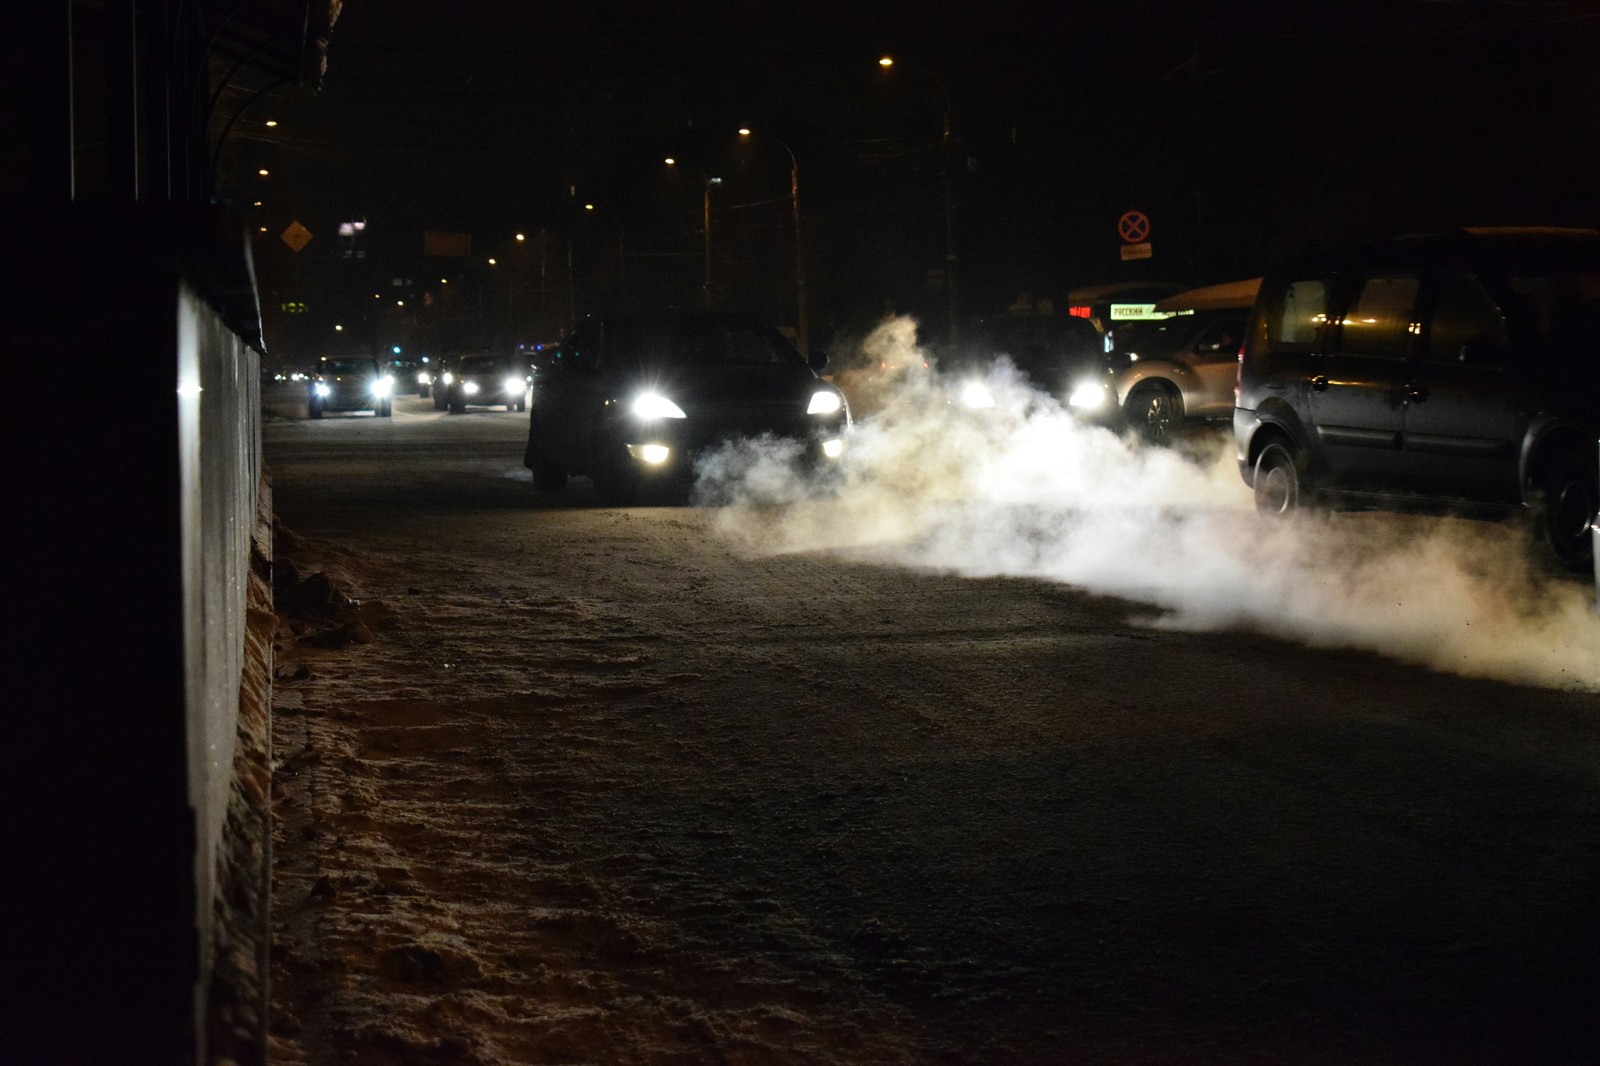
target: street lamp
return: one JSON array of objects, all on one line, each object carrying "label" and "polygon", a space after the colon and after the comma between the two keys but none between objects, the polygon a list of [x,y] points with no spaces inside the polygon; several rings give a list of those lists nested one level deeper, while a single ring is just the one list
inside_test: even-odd
[{"label": "street lamp", "polygon": [[[711,299],[710,212],[710,190],[712,185],[720,183],[720,178],[708,177],[702,169],[692,168],[700,175],[703,185],[703,257],[704,261],[703,302],[709,306]],[[677,159],[669,156],[664,161],[667,166],[675,168],[678,164]]]},{"label": "street lamp", "polygon": [[[785,150],[790,160],[791,204],[794,234],[796,291],[797,312],[796,325],[797,344],[802,353],[809,353],[807,319],[806,286],[802,240],[802,227],[798,196],[798,166],[794,152],[784,141],[772,134],[763,131],[762,135],[772,140]],[[742,128],[738,131],[741,137],[752,137],[752,129]]]},{"label": "street lamp", "polygon": [[[945,252],[948,307],[948,346],[952,351],[957,347],[959,332],[958,322],[957,259],[955,240],[955,211],[953,189],[951,119],[951,98],[943,80],[929,68],[916,64],[917,68],[932,81],[939,91],[943,106],[942,143],[942,179],[944,204],[946,248]],[[885,55],[877,61],[884,71],[892,70],[896,62],[893,57]]]}]

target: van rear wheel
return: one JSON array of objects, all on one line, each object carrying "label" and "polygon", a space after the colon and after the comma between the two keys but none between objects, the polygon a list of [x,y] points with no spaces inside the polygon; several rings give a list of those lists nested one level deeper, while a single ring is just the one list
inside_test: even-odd
[{"label": "van rear wheel", "polygon": [[1263,448],[1256,460],[1253,481],[1255,506],[1259,513],[1280,515],[1290,513],[1302,507],[1305,486],[1304,468],[1293,448],[1282,441],[1273,441]]}]

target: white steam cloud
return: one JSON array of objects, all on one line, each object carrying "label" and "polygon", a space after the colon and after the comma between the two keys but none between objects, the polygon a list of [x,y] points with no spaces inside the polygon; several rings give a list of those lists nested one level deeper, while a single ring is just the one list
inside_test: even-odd
[{"label": "white steam cloud", "polygon": [[1600,692],[1600,625],[1591,584],[1544,575],[1530,565],[1526,529],[1517,524],[1356,513],[1303,513],[1281,522],[1256,516],[1225,432],[1181,448],[1146,448],[1111,430],[1081,424],[1002,366],[988,382],[997,405],[973,411],[949,404],[915,345],[915,324],[903,318],[889,321],[866,340],[870,366],[890,365],[893,385],[876,392],[874,412],[858,424],[844,458],[821,477],[798,469],[792,446],[763,442],[729,447],[702,466],[697,499],[717,506],[720,533],[752,554],[810,552],[974,576],[1024,576],[1060,582],[1165,608],[1157,626],[1191,630],[1253,630],[1317,646],[1362,648],[1456,674]]}]

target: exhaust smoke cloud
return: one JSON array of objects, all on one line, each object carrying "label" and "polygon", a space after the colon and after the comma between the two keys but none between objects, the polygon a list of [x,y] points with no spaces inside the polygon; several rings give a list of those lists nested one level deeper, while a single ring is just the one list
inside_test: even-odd
[{"label": "exhaust smoke cloud", "polygon": [[[843,459],[822,473],[796,467],[794,449],[769,442],[743,443],[712,456],[699,470],[697,501],[716,506],[720,534],[751,554],[817,552],[850,559],[983,577],[1012,576],[1050,580],[1161,607],[1156,626],[1197,631],[1252,630],[1316,646],[1362,648],[1444,671],[1515,682],[1600,692],[1600,625],[1591,584],[1542,574],[1530,561],[1523,525],[1372,513],[1302,513],[1282,522],[1259,517],[1236,468],[1230,434],[1219,429],[1170,448],[1143,447],[1111,429],[1082,424],[1002,364],[986,382],[996,405],[974,411],[949,401],[951,392],[930,373],[901,373],[879,393],[874,413],[858,423]],[[915,368],[928,359],[915,345],[915,323],[896,318],[868,337],[875,363]]]}]

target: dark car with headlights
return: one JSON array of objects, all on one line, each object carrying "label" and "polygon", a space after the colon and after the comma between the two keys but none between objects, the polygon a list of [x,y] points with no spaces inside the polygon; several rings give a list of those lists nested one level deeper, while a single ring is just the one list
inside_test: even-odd
[{"label": "dark car with headlights", "polygon": [[413,394],[421,398],[427,398],[429,378],[422,363],[415,359],[395,357],[387,361],[386,370],[394,379],[394,393],[399,394]]},{"label": "dark car with headlights", "polygon": [[391,416],[394,380],[374,358],[350,356],[323,356],[311,370],[308,383],[308,415],[314,419],[321,419],[325,411],[353,411],[370,410],[379,417]]},{"label": "dark car with headlights", "polygon": [[1540,228],[1483,228],[1402,237],[1308,251],[1271,273],[1263,280],[1240,358],[1234,427],[1240,471],[1263,512],[1285,513],[1313,500],[1391,509],[1424,503],[1454,509],[1532,510],[1543,542],[1562,566],[1581,573],[1591,567],[1600,480],[1600,231]]},{"label": "dark car with headlights", "polygon": [[1115,410],[1115,397],[1110,388],[1110,376],[1104,360],[1104,338],[1097,325],[1085,318],[1047,314],[1004,314],[977,320],[958,352],[941,360],[938,371],[952,389],[954,403],[971,408],[994,406],[993,376],[1001,364],[1009,364],[1030,387],[1054,397],[1078,416],[1093,421],[1109,417]]},{"label": "dark car with headlights", "polygon": [[526,366],[514,360],[494,356],[486,351],[462,353],[452,360],[436,385],[435,407],[448,407],[452,413],[461,413],[474,406],[489,407],[504,405],[507,411],[525,411],[530,378]]},{"label": "dark car with headlights", "polygon": [[583,321],[539,366],[533,391],[525,462],[540,490],[560,490],[570,475],[588,475],[605,498],[624,503],[649,487],[682,489],[692,481],[696,458],[732,439],[782,438],[799,442],[808,461],[827,462],[840,456],[850,424],[849,407],[841,391],[818,377],[827,356],[802,357],[775,328],[745,315],[708,311],[663,311],[594,316]]}]

